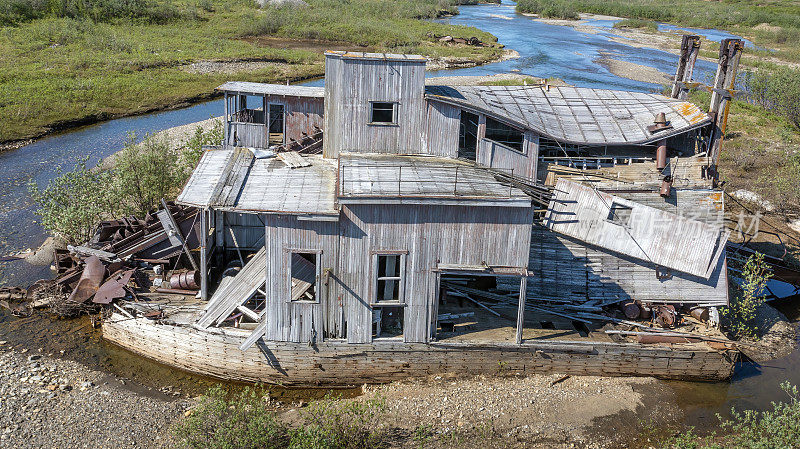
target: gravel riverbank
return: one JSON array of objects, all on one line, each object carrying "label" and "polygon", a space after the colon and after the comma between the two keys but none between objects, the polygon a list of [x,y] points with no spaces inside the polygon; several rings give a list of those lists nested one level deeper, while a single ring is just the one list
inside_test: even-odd
[{"label": "gravel riverbank", "polygon": [[137,392],[126,387],[125,382],[105,373],[89,369],[79,363],[36,353],[18,351],[8,348],[4,342],[0,347],[0,448],[162,448],[175,446],[170,439],[169,426],[182,415],[188,406],[188,402],[157,391]]}]

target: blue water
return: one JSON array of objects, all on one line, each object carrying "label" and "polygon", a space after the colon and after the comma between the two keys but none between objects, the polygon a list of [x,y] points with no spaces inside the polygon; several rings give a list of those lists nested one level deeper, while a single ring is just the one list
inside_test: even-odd
[{"label": "blue water", "polygon": [[[661,85],[630,80],[615,75],[596,62],[599,58],[608,57],[651,67],[670,75],[674,74],[678,56],[671,53],[655,49],[639,48],[611,41],[611,33],[593,34],[579,31],[572,27],[547,24],[515,12],[515,3],[505,0],[498,6],[460,6],[460,14],[440,21],[448,24],[474,26],[497,36],[500,43],[520,53],[520,58],[473,68],[450,71],[431,72],[429,76],[470,75],[481,75],[503,73],[514,71],[540,78],[555,77],[560,78],[570,84],[586,87],[641,91],[661,90]],[[716,72],[715,64],[700,60],[696,62],[695,79],[702,80]]]},{"label": "blue water", "polygon": [[[723,30],[686,27],[678,26],[666,23],[657,22],[658,31],[665,32],[671,32],[681,34],[695,34],[700,36],[704,39],[719,43],[724,39],[736,38],[741,39],[744,43],[746,48],[751,48],[764,49],[757,46],[751,41],[742,37]],[[588,25],[603,28],[613,28],[614,25],[624,19],[592,19],[582,22]]]}]

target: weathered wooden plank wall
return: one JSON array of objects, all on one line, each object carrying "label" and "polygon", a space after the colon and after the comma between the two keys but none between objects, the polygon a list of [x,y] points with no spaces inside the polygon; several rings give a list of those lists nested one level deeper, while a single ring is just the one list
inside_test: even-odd
[{"label": "weathered wooden plank wall", "polygon": [[461,108],[445,103],[432,101],[428,101],[427,110],[427,153],[441,157],[458,158],[460,115]]},{"label": "weathered wooden plank wall", "polygon": [[[323,128],[324,98],[304,97],[296,97],[280,95],[265,95],[265,104],[280,104],[284,106],[284,123],[285,139],[286,143],[291,139],[298,140],[302,139],[304,133],[310,135],[315,133],[315,128]],[[268,148],[267,127],[265,123],[242,123],[230,122],[226,124],[228,128],[226,144],[255,148]]]},{"label": "weathered wooden plank wall", "polygon": [[531,131],[525,131],[523,146],[525,152],[521,153],[488,139],[484,138],[479,139],[477,155],[477,162],[485,166],[500,169],[521,177],[531,179],[535,178],[538,159],[538,135]]},{"label": "weathered wooden plank wall", "polygon": [[236,242],[242,250],[257,250],[264,246],[264,226],[262,220],[265,215],[261,214],[261,220],[257,214],[225,212],[219,212],[220,218],[224,213],[225,226],[217,228],[224,232],[219,233],[220,243],[229,249],[234,249],[235,245],[230,230],[232,230],[236,238]]},{"label": "weathered wooden plank wall", "polygon": [[371,318],[370,302],[376,268],[371,266],[374,251],[407,251],[405,288],[406,296],[404,339],[408,342],[427,342],[429,337],[429,327],[436,290],[436,278],[434,270],[438,263],[457,265],[488,265],[524,267],[527,263],[531,232],[532,210],[528,208],[454,207],[415,205],[353,205],[343,208],[341,251],[336,274],[342,287],[341,293],[346,309],[348,341],[352,343],[371,342]]},{"label": "weathered wooden plank wall", "polygon": [[[292,216],[265,215],[266,228],[260,228],[266,232],[267,261],[266,274],[267,312],[263,320],[269,324],[264,338],[268,340],[300,342],[321,341],[324,332],[338,331],[339,324],[334,318],[341,314],[323,311],[329,306],[335,309],[336,301],[331,302],[332,292],[323,285],[323,279],[319,280],[317,286],[319,302],[290,302],[290,281],[291,271],[290,256],[292,250],[299,251],[318,252],[317,263],[323,269],[336,267],[338,244],[338,222],[328,222],[304,221]],[[331,323],[324,322],[326,314],[335,320]]]},{"label": "weathered wooden plank wall", "polygon": [[[325,137],[322,148],[325,157],[337,157],[340,152],[415,154],[425,153],[426,113],[424,95],[425,66],[424,61],[382,60],[347,58],[327,56],[326,63]],[[396,124],[370,125],[371,101],[388,102],[397,102]]]}]

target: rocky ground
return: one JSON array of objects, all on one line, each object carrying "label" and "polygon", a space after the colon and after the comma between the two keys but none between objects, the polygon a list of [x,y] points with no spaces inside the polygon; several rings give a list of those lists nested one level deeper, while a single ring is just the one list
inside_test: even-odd
[{"label": "rocky ground", "polygon": [[173,446],[168,429],[175,420],[182,416],[189,402],[158,392],[143,394],[127,388],[124,382],[101,372],[91,370],[78,363],[35,353],[12,350],[4,343],[0,347],[0,448],[156,448]]}]

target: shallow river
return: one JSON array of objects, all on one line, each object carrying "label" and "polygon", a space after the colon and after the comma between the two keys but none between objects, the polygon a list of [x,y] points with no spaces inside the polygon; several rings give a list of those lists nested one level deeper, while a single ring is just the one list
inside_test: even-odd
[{"label": "shallow river", "polygon": [[[658,50],[638,48],[610,41],[609,30],[593,34],[578,31],[571,27],[545,24],[514,13],[513,3],[505,1],[501,6],[480,5],[460,7],[461,14],[442,21],[474,26],[494,34],[500,42],[520,53],[520,58],[473,68],[432,72],[428,76],[483,75],[515,71],[537,77],[556,77],[578,86],[645,91],[659,90],[661,86],[631,80],[614,75],[597,62],[602,55],[651,67],[673,75],[677,57],[670,53]],[[216,100],[181,109],[110,121],[47,137],[19,149],[0,154],[0,255],[37,246],[46,238],[41,227],[35,224],[26,187],[31,180],[43,185],[63,168],[67,170],[83,157],[88,157],[92,163],[120,149],[128,133],[133,131],[140,135],[199,121],[222,113],[222,101]],[[14,344],[57,354],[63,350],[64,356],[152,385],[179,385],[186,389],[203,389],[208,381],[147,362],[102,342],[86,321],[56,322],[41,320],[20,323],[3,311],[0,315],[0,340],[9,340]],[[800,353],[796,352],[790,356],[761,366],[747,365],[740,367],[730,384],[710,384],[679,382],[668,383],[676,392],[689,423],[701,425],[715,422],[715,413],[728,411],[731,406],[769,408],[770,401],[785,399],[777,385],[785,379],[800,385]],[[47,268],[29,267],[20,262],[0,263],[0,284],[25,285],[49,275]],[[715,71],[714,64],[698,60],[695,78],[701,80]],[[796,322],[800,314],[796,305],[786,305],[781,308]],[[710,39],[730,36],[726,33],[716,30],[703,30]]]}]

